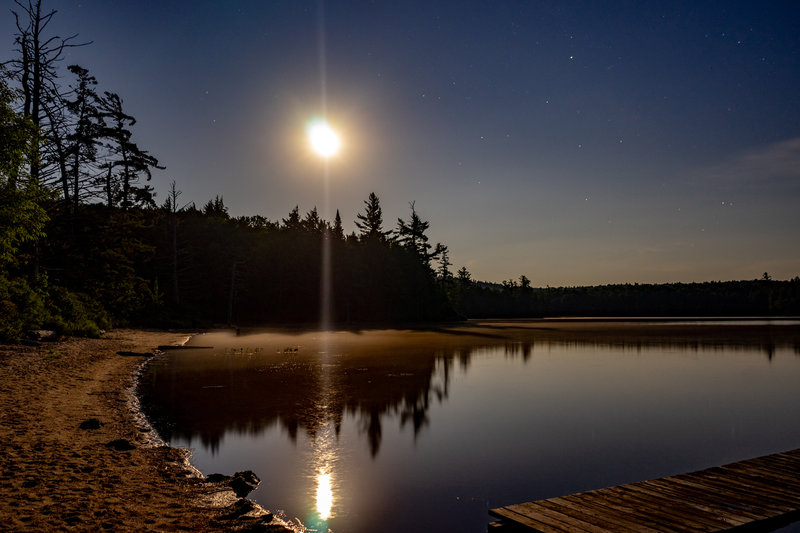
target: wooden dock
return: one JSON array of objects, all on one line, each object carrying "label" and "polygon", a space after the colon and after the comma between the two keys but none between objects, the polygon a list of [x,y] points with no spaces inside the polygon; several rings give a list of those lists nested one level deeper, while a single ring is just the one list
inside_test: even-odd
[{"label": "wooden dock", "polygon": [[489,510],[490,514],[502,520],[490,524],[490,530],[520,530],[544,532],[574,532],[578,533],[615,531],[626,532],[702,531],[707,532],[732,530],[767,531],[800,519],[800,449],[798,449],[690,473],[498,508]]}]

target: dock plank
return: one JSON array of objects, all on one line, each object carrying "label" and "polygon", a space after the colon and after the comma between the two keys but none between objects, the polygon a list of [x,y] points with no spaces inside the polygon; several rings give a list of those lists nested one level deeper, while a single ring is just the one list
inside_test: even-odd
[{"label": "dock plank", "polygon": [[800,487],[800,479],[797,479],[792,472],[774,466],[766,465],[762,465],[759,463],[754,463],[751,465],[741,465],[737,464],[727,465],[719,467],[728,470],[733,470],[753,476],[768,479],[776,483],[776,485],[791,487],[794,491]]},{"label": "dock plank", "polygon": [[[688,502],[697,507],[701,507],[717,515],[723,521],[727,523],[732,527],[745,525],[761,518],[757,515],[750,514],[741,509],[742,505],[740,501],[732,501],[721,494],[714,502],[708,502],[708,492],[697,490],[692,487],[684,486],[659,480],[651,480],[643,483],[647,486],[653,488],[655,498],[664,495],[673,496]],[[735,514],[731,513],[732,507],[735,507]]]},{"label": "dock plank", "polygon": [[693,507],[678,499],[666,498],[662,496],[656,497],[634,487],[624,486],[617,488],[622,497],[634,500],[645,509],[654,508],[662,516],[682,526],[687,526],[696,531],[717,531],[721,528],[729,526],[714,513]]},{"label": "dock plank", "polygon": [[588,523],[592,523],[606,531],[617,531],[623,533],[627,533],[635,530],[650,533],[657,533],[656,530],[648,529],[634,529],[636,525],[626,522],[617,521],[610,517],[591,512],[590,509],[574,502],[560,498],[554,498],[541,501],[542,505],[550,506],[563,512],[568,513]]},{"label": "dock plank", "polygon": [[585,506],[586,508],[595,510],[599,516],[601,516],[608,521],[621,524],[626,528],[636,531],[640,531],[644,528],[654,531],[663,531],[664,529],[657,523],[644,516],[636,516],[635,510],[629,507],[621,507],[614,502],[609,500],[603,500],[593,499],[591,495],[579,494],[567,496],[569,499]]},{"label": "dock plank", "polygon": [[[675,483],[683,484],[687,484],[712,493],[720,491],[720,497],[723,496],[729,500],[737,502],[744,507],[747,507],[748,512],[756,515],[761,518],[767,518],[778,512],[790,512],[792,508],[786,508],[781,505],[773,505],[763,492],[754,491],[752,487],[739,484],[732,480],[725,482],[708,477],[700,478],[687,478],[679,477],[674,480]],[[752,497],[755,494],[759,495],[757,500]]]},{"label": "dock plank", "polygon": [[733,513],[734,512],[741,513],[755,520],[765,519],[776,514],[780,514],[789,510],[771,505],[766,501],[763,494],[758,494],[758,499],[754,498],[755,492],[734,483],[726,484],[707,479],[677,476],[663,480],[673,485],[684,487],[688,490],[694,490],[698,497],[708,499],[717,504],[720,509]]},{"label": "dock plank", "polygon": [[542,533],[563,533],[565,530],[559,527],[552,527],[548,524],[538,521],[531,517],[517,513],[506,508],[498,508],[490,511],[495,517],[503,519],[504,521],[519,526],[525,526],[535,531],[538,531]]},{"label": "dock plank", "polygon": [[634,484],[641,490],[649,494],[654,498],[664,497],[668,502],[676,501],[700,510],[710,513],[718,519],[731,527],[741,526],[749,523],[752,519],[746,519],[736,516],[732,516],[722,511],[718,508],[710,505],[704,500],[704,494],[699,495],[691,491],[678,489],[669,484],[665,485],[659,485],[648,481]]},{"label": "dock plank", "polygon": [[511,507],[514,511],[527,516],[534,516],[538,521],[549,524],[554,527],[565,528],[564,531],[573,531],[577,533],[602,533],[599,527],[589,524],[585,524],[578,519],[569,516],[557,511],[549,509],[537,503],[531,502],[520,504]]},{"label": "dock plank", "polygon": [[609,530],[625,532],[702,531],[710,533],[755,525],[767,521],[800,519],[800,449],[779,453],[683,474],[491,509],[489,513],[507,523],[546,533],[598,533]]},{"label": "dock plank", "polygon": [[719,471],[714,471],[709,479],[713,481],[718,485],[729,482],[739,488],[744,495],[751,491],[758,493],[762,501],[778,508],[786,508],[788,512],[797,506],[800,502],[800,495],[796,496],[793,493],[794,490],[800,490],[800,488],[781,488],[775,480],[765,481],[763,477],[759,479],[749,478],[733,471],[720,469]]},{"label": "dock plank", "polygon": [[604,497],[609,497],[609,495],[631,506],[639,513],[646,514],[662,526],[670,526],[677,531],[701,531],[712,532],[718,530],[720,524],[709,517],[705,517],[673,507],[668,506],[664,500],[640,496],[627,491],[625,487],[610,487]]},{"label": "dock plank", "polygon": [[800,479],[794,479],[788,474],[784,474],[778,471],[770,470],[758,467],[741,467],[735,465],[729,466],[719,467],[724,471],[730,472],[734,475],[757,481],[770,480],[770,485],[776,489],[779,489],[790,494],[800,490]]}]

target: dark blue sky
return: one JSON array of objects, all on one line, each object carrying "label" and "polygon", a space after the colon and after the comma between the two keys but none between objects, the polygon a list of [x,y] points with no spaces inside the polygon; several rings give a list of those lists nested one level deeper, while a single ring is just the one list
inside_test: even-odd
[{"label": "dark blue sky", "polygon": [[[275,1],[228,2],[71,0],[47,3],[59,11],[50,28],[61,35],[76,33],[93,45],[73,50],[64,65],[77,62],[97,76],[101,89],[118,92],[138,121],[134,137],[168,168],[153,177],[161,202],[173,178],[186,200],[201,204],[219,193],[234,215],[261,214],[275,221],[298,205],[303,213],[316,206],[325,211],[323,164],[306,147],[305,124],[322,113],[323,87],[329,120],[343,135],[344,150],[330,164],[330,213],[339,208],[347,231],[371,190],[380,195],[388,227],[409,214],[410,201],[431,224],[430,238],[448,245],[455,268],[466,265],[475,278],[495,281],[527,275],[535,286],[752,279],[767,271],[779,280],[800,275],[800,2],[327,2]],[[11,56],[13,20],[8,10],[1,20],[7,36],[2,60]]]}]

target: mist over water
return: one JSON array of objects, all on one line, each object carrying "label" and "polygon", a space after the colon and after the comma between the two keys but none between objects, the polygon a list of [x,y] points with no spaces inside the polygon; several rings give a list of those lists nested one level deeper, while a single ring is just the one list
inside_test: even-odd
[{"label": "mist over water", "polygon": [[177,351],[155,360],[142,381],[142,391],[149,413],[161,435],[172,444],[194,449],[193,463],[206,474],[251,469],[265,481],[250,497],[267,507],[320,531],[486,531],[488,508],[694,470],[800,446],[800,426],[791,422],[800,415],[800,336],[796,322],[659,323],[523,322],[474,323],[411,331],[274,332],[239,336],[216,332],[192,339],[196,345],[214,345],[215,350]]}]

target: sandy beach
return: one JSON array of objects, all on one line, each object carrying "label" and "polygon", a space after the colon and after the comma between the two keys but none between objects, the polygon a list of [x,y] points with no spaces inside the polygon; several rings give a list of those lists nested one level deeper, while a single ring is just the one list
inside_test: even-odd
[{"label": "sandy beach", "polygon": [[98,339],[70,339],[33,346],[0,345],[0,531],[208,531],[212,530],[267,531],[289,531],[278,519],[246,499],[237,497],[226,480],[210,482],[188,467],[185,450],[155,445],[154,436],[133,411],[131,389],[136,372],[157,346],[183,343],[188,334],[117,329]]}]

